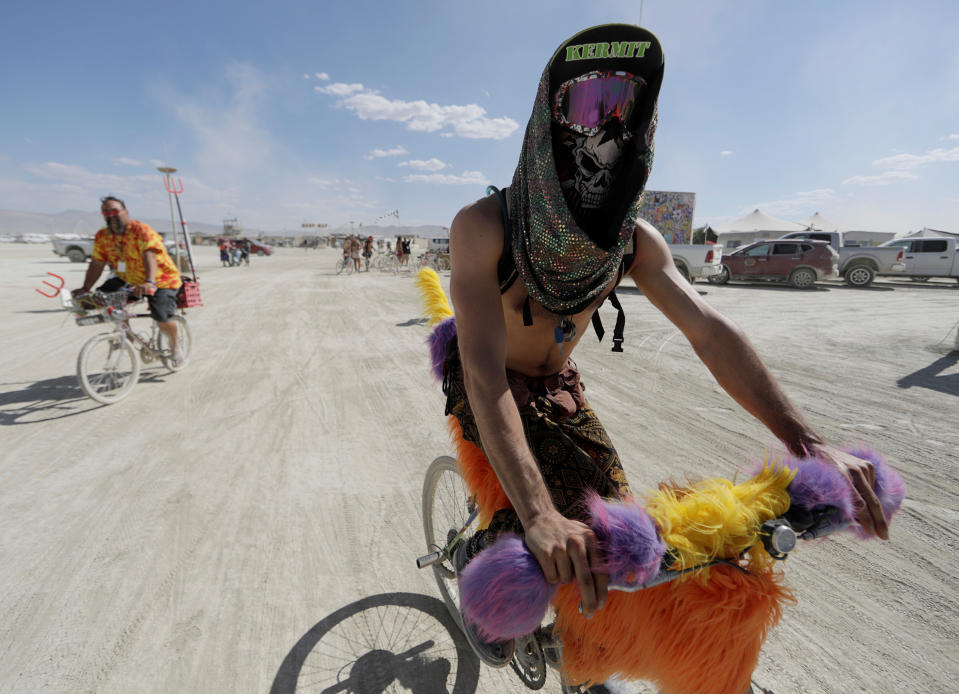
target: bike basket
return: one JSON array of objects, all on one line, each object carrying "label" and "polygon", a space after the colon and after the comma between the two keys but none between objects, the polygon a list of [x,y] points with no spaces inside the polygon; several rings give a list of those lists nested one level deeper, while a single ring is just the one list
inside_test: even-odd
[{"label": "bike basket", "polygon": [[199,282],[189,279],[184,279],[183,283],[177,293],[176,302],[178,308],[189,308],[201,306],[203,305],[201,298],[200,291]]}]

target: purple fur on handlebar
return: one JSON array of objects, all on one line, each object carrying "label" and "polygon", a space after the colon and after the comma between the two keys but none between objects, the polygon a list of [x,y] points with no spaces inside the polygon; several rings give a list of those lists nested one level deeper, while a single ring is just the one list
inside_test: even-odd
[{"label": "purple fur on handlebar", "polygon": [[605,501],[594,492],[588,495],[587,502],[592,517],[591,525],[603,553],[593,561],[593,569],[610,575],[610,584],[620,586],[641,584],[658,572],[667,547],[660,538],[655,524],[646,511],[631,500],[620,502]]},{"label": "purple fur on handlebar", "polygon": [[439,381],[443,381],[443,367],[446,355],[446,349],[449,342],[456,333],[456,326],[455,317],[450,317],[439,323],[430,334],[428,340],[430,349],[431,365],[433,375]]},{"label": "purple fur on handlebar", "polygon": [[[788,458],[783,462],[790,468],[796,470],[796,475],[788,488],[792,504],[811,510],[821,507],[830,506],[838,509],[838,522],[853,524],[853,529],[861,539],[871,537],[856,522],[856,512],[853,489],[847,477],[834,465],[813,457],[804,459]],[[852,455],[873,462],[876,478],[875,492],[888,522],[899,509],[906,492],[905,483],[899,473],[887,464],[879,453],[866,448],[857,448],[846,451]]]},{"label": "purple fur on handlebar", "polygon": [[786,466],[796,471],[796,475],[788,487],[791,504],[810,510],[833,506],[838,512],[840,523],[850,523],[854,518],[855,512],[852,489],[847,479],[836,466],[814,457],[801,459],[790,457],[784,461]]},{"label": "purple fur on handlebar", "polygon": [[474,557],[461,573],[459,583],[461,606],[465,618],[473,624],[484,639],[503,641],[529,634],[539,627],[557,590],[557,586],[547,583],[538,563],[519,536],[505,532],[489,547]]}]

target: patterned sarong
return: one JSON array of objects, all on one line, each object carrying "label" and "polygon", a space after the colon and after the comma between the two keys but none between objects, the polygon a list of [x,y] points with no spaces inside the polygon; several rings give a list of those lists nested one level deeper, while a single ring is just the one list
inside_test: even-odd
[{"label": "patterned sarong", "polygon": [[[588,513],[583,502],[584,492],[591,488],[607,499],[630,495],[629,486],[618,455],[604,428],[585,399],[579,373],[574,363],[570,359],[560,372],[546,377],[532,377],[507,369],[508,384],[518,408],[527,441],[536,460],[556,507],[563,516],[588,522]],[[482,450],[482,445],[473,413],[468,402],[456,337],[448,343],[444,368],[444,391],[447,396],[446,411],[456,419],[460,426],[462,438]],[[523,529],[515,512],[511,508],[497,510],[488,526],[494,534],[507,530],[521,534]]]}]

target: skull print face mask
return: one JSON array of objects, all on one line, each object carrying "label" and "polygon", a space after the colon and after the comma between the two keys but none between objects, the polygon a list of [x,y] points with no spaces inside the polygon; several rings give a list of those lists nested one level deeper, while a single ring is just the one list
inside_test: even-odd
[{"label": "skull print face mask", "polygon": [[627,245],[634,233],[640,199],[652,165],[657,98],[663,75],[663,55],[657,39],[650,31],[632,25],[612,24],[590,28],[570,38],[559,47],[542,75],[518,163],[509,191],[512,256],[530,297],[555,314],[572,315],[586,309],[615,277]]},{"label": "skull print face mask", "polygon": [[614,122],[592,135],[581,134],[556,125],[553,126],[554,155],[561,188],[570,213],[579,227],[602,248],[608,248],[616,240],[595,231],[610,228],[604,213],[613,193],[613,184],[622,168],[623,158],[631,139],[630,134],[619,122]]}]

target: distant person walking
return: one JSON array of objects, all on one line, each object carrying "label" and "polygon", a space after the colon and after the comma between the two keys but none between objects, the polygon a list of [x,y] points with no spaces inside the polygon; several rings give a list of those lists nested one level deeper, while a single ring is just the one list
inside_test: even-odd
[{"label": "distant person walking", "polygon": [[355,271],[359,272],[361,268],[361,253],[362,245],[358,237],[353,237],[350,246],[350,256],[353,262]]},{"label": "distant person walking", "polygon": [[363,246],[362,256],[363,256],[365,263],[365,268],[367,272],[369,271],[370,261],[374,253],[373,244],[373,236],[368,236]]}]

